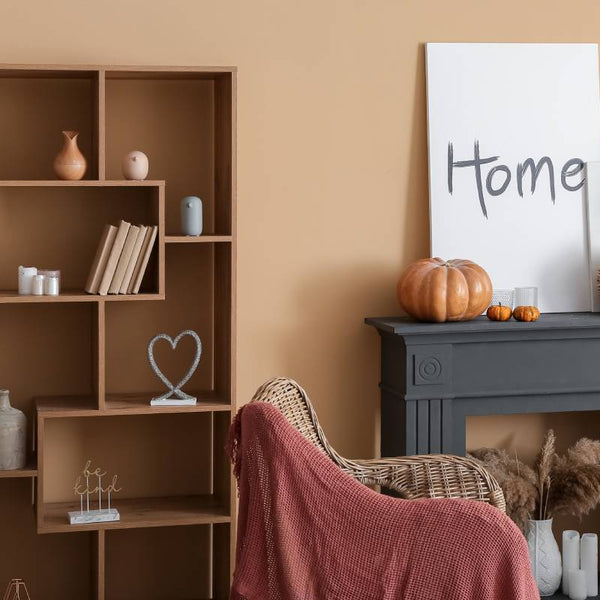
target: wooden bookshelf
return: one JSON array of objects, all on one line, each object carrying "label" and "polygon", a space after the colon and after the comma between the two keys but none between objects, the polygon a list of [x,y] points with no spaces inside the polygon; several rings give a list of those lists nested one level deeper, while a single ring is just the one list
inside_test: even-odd
[{"label": "wooden bookshelf", "polygon": [[[235,411],[236,154],[236,68],[223,67],[142,67],[82,65],[0,65],[0,282],[0,384],[11,391],[11,402],[28,416],[31,458],[25,469],[0,472],[0,585],[14,577],[24,577],[32,597],[47,600],[78,597],[100,600],[228,599],[235,544],[235,487],[225,449],[229,426]],[[158,225],[157,240],[139,295],[88,295],[82,290],[104,225],[121,221]],[[191,407],[152,407],[149,400],[163,389],[147,362],[147,343],[161,331],[174,336],[184,329],[194,329],[202,340],[203,351],[199,367],[184,389],[199,400]],[[111,500],[122,515],[118,522],[70,526],[66,512],[80,507],[71,487],[87,459],[118,475],[123,490]],[[88,161],[88,171],[82,181],[58,181],[52,173],[52,162],[61,145],[62,130],[80,130],[80,147]],[[21,263],[62,270],[60,296],[20,296],[17,292],[17,268]],[[185,338],[175,351],[159,342],[154,351],[161,368],[173,381],[181,377],[193,353]],[[181,235],[179,203],[185,195],[198,195],[203,199],[204,233],[199,237]],[[148,180],[124,181],[120,168],[122,156],[133,149],[147,153],[151,165]]]}]

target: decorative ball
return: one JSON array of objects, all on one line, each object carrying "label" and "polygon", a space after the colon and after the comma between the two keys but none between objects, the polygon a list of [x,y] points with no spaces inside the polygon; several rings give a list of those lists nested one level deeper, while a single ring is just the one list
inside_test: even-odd
[{"label": "decorative ball", "polygon": [[397,288],[398,299],[403,309],[411,316],[420,321],[438,322],[471,320],[482,314],[491,301],[492,293],[492,284],[489,276],[483,268],[469,260],[457,259],[446,261],[440,258],[429,258],[416,261],[407,267],[400,277]]},{"label": "decorative ball", "polygon": [[494,321],[507,321],[511,318],[512,314],[512,310],[509,306],[504,306],[500,303],[497,305],[493,305],[489,307],[486,314],[488,319]]},{"label": "decorative ball", "polygon": [[516,320],[526,322],[530,322],[537,321],[540,315],[540,311],[537,307],[533,306],[518,306],[513,310],[513,315]]},{"label": "decorative ball", "polygon": [[149,163],[148,158],[142,151],[132,151],[125,155],[122,161],[122,168],[123,176],[128,180],[143,180],[147,177],[149,169]]}]

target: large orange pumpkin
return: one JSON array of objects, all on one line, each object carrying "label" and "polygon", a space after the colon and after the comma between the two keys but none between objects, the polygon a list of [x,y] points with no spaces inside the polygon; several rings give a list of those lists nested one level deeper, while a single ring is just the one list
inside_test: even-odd
[{"label": "large orange pumpkin", "polygon": [[492,294],[492,283],[486,271],[478,265],[468,260],[458,259],[446,261],[440,258],[430,258],[419,260],[409,265],[401,275],[397,288],[398,298],[402,307],[409,315],[418,320],[436,322],[470,320],[480,315],[490,305]]}]

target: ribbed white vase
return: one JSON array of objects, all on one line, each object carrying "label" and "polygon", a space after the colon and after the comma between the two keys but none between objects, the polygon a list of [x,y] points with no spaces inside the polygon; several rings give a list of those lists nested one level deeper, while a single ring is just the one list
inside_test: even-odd
[{"label": "ribbed white vase", "polygon": [[532,570],[540,593],[542,597],[553,595],[560,586],[562,573],[561,555],[556,541],[552,531],[552,519],[545,520],[529,520],[527,539]]}]

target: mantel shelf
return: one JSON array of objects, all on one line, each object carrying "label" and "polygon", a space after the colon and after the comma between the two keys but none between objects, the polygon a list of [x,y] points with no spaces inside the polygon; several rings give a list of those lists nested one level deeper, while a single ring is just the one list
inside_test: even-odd
[{"label": "mantel shelf", "polygon": [[120,295],[114,294],[105,295],[89,294],[83,291],[77,290],[66,290],[57,296],[48,296],[20,295],[15,291],[0,290],[0,304],[61,303],[65,303],[90,302],[94,303],[122,301],[136,301],[165,300],[164,294],[153,293],[127,294]]},{"label": "mantel shelf", "polygon": [[0,187],[159,187],[165,184],[165,180],[80,180],[76,181],[56,180],[0,180]]},{"label": "mantel shelf", "polygon": [[67,513],[80,509],[79,502],[49,503],[42,505],[42,516],[41,521],[38,525],[38,533],[51,533],[114,529],[125,529],[222,523],[229,523],[231,518],[228,510],[212,495],[199,495],[195,496],[178,496],[158,498],[145,498],[119,499],[117,495],[113,497],[112,505],[119,510],[121,520],[117,521],[79,525],[69,525]]}]

